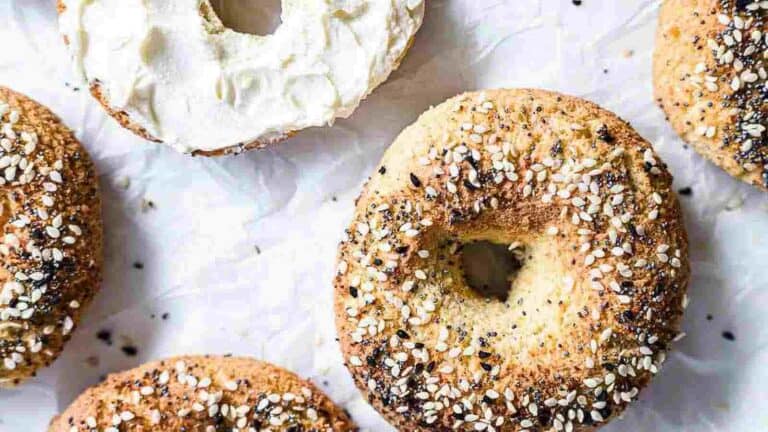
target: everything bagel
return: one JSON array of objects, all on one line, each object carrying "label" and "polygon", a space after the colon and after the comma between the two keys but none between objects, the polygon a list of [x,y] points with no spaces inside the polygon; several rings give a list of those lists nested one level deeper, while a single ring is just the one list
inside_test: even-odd
[{"label": "everything bagel", "polygon": [[[335,289],[337,328],[346,363],[356,383],[376,409],[401,430],[580,431],[599,427],[619,414],[659,370],[671,341],[677,336],[689,278],[687,239],[670,174],[653,150],[626,122],[590,102],[541,90],[496,90],[460,95],[426,112],[395,140],[358,200],[354,218],[340,246]],[[462,264],[462,247],[481,241],[504,245],[516,251],[521,265],[510,281],[507,299],[494,299],[468,286]]]},{"label": "everything bagel", "polygon": [[128,431],[154,431],[158,432],[183,431],[283,431],[352,432],[358,430],[343,410],[334,405],[322,392],[309,382],[284,369],[252,359],[214,356],[188,356],[147,363],[134,369],[111,375],[104,382],[88,389],[61,414],[52,421],[48,432],[103,431],[107,432]]},{"label": "everything bagel", "polygon": [[51,111],[25,96],[0,86],[0,185],[3,191],[0,213],[3,235],[0,245],[0,360],[0,387],[16,385],[56,359],[100,285],[102,264],[102,232],[101,205],[96,172],[88,154],[71,132]]},{"label": "everything bagel", "polygon": [[661,6],[655,47],[653,76],[656,99],[676,132],[698,152],[731,175],[768,191],[768,132],[765,127],[768,120],[766,56],[768,49],[768,3],[755,1],[721,0],[667,0]]}]

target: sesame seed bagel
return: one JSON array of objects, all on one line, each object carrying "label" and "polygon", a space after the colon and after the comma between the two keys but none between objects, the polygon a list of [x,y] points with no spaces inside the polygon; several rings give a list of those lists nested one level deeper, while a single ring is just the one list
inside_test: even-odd
[{"label": "sesame seed bagel", "polygon": [[105,381],[86,390],[60,415],[53,419],[48,432],[102,431],[106,432],[129,431],[193,431],[197,432],[228,431],[289,431],[344,432],[358,430],[346,414],[311,383],[282,368],[252,359],[215,356],[189,356],[150,362],[133,369],[108,376]]},{"label": "sesame seed bagel", "polygon": [[0,213],[3,235],[0,245],[0,360],[0,387],[13,386],[34,375],[38,369],[49,364],[58,356],[80,318],[82,309],[89,304],[100,285],[102,262],[102,224],[97,175],[94,166],[85,150],[72,134],[51,111],[32,100],[0,86],[0,187],[4,191]]},{"label": "sesame seed bagel", "polygon": [[768,188],[768,150],[766,88],[768,77],[766,70],[766,56],[768,45],[767,25],[768,2],[754,0],[666,0],[661,7],[657,32],[653,72],[655,97],[676,132],[698,152],[736,178],[764,189]]},{"label": "sesame seed bagel", "polygon": [[217,15],[211,0],[57,0],[60,28],[79,75],[105,110],[124,127],[148,140],[169,145],[180,151],[197,155],[214,156],[275,144],[306,128],[331,124],[338,118],[348,117],[366,97],[398,68],[422,23],[425,8],[423,0],[359,0],[352,2],[309,2],[301,0],[282,0],[281,26],[270,35],[249,34],[228,28]]},{"label": "sesame seed bagel", "polygon": [[[346,364],[366,398],[392,423],[402,430],[574,431],[593,430],[618,415],[658,371],[671,341],[678,333],[689,275],[687,241],[678,201],[671,188],[672,178],[651,147],[626,122],[588,101],[541,90],[495,90],[461,95],[427,111],[395,140],[357,201],[355,217],[340,246],[335,289],[337,328]],[[468,285],[462,264],[462,248],[480,240],[507,246],[517,254],[520,268],[510,277],[507,300],[492,298]]]}]

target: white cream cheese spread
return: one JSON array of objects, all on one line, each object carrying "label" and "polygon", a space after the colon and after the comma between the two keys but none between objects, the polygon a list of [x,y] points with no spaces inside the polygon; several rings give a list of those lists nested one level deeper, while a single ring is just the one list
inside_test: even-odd
[{"label": "white cream cheese spread", "polygon": [[184,152],[221,150],[248,143],[267,140],[309,127],[330,124],[337,118],[349,116],[364,98],[396,68],[422,22],[425,0],[282,0],[281,24],[273,34],[264,36],[236,32],[223,26],[213,12],[209,0],[62,0],[63,10],[60,15],[60,28],[67,41],[78,75],[91,86],[98,85],[105,101],[112,109],[127,113],[132,123],[144,129],[149,135]]}]

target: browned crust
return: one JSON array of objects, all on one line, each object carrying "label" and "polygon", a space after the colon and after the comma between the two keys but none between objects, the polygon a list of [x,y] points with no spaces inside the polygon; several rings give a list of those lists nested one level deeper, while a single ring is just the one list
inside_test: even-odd
[{"label": "browned crust", "polygon": [[[48,432],[71,432],[73,426],[79,431],[93,430],[86,425],[89,417],[96,421],[98,430],[111,426],[113,416],[127,410],[136,417],[119,425],[121,431],[205,431],[207,426],[226,427],[228,431],[236,424],[225,416],[210,418],[207,404],[204,412],[192,412],[182,418],[177,415],[180,410],[187,408],[200,399],[201,390],[211,393],[223,391],[219,406],[228,405],[234,409],[244,406],[256,407],[261,399],[268,395],[289,393],[306,398],[305,406],[314,408],[317,413],[317,420],[313,422],[304,417],[298,425],[307,430],[350,432],[358,430],[345,411],[337,406],[313,384],[282,368],[263,362],[248,358],[213,356],[183,356],[147,363],[133,369],[109,375],[103,382],[86,390],[61,414],[53,419]],[[186,365],[185,374],[194,376],[199,382],[204,378],[210,378],[212,382],[208,387],[196,389],[178,382],[176,364],[181,361]],[[152,387],[155,391],[150,395],[143,395],[138,403],[133,403],[131,393],[140,392],[142,387]],[[151,421],[152,410],[158,410],[163,420],[154,426]],[[157,384],[163,371],[169,371],[169,382],[164,385]],[[238,382],[236,391],[224,389],[225,380]],[[281,427],[273,427],[269,430],[282,431],[290,430],[287,424]],[[311,390],[311,397],[305,397],[302,389]],[[255,426],[250,421],[247,426]],[[254,413],[251,409],[248,418]]]},{"label": "browned crust", "polygon": [[[672,177],[661,163],[659,175],[647,176],[642,153],[653,148],[627,124],[613,114],[588,101],[545,91],[524,89],[486,91],[487,99],[504,111],[485,115],[464,109],[456,113],[453,108],[461,101],[477,99],[477,92],[459,96],[428,111],[414,124],[404,130],[384,156],[378,173],[372,176],[358,199],[354,220],[347,232],[351,240],[341,243],[338,261],[348,263],[348,270],[334,279],[336,322],[341,349],[357,385],[368,401],[396,428],[416,431],[449,430],[455,419],[448,408],[429,426],[416,417],[395,413],[395,402],[382,397],[392,379],[377,359],[392,355],[384,348],[395,332],[391,325],[374,337],[363,337],[363,343],[354,343],[350,334],[357,326],[347,315],[353,276],[360,274],[354,264],[353,252],[359,249],[375,251],[377,245],[356,235],[356,223],[375,213],[374,208],[384,202],[400,210],[407,201],[422,208],[424,218],[430,217],[433,225],[415,239],[387,238],[393,248],[402,244],[406,250],[398,266],[380,286],[386,291],[397,295],[404,280],[411,279],[420,262],[415,253],[421,248],[429,249],[435,238],[475,236],[479,232],[505,232],[515,236],[541,237],[545,226],[557,226],[563,239],[573,237],[571,223],[557,219],[559,213],[539,201],[540,195],[534,191],[534,199],[524,198],[521,184],[486,185],[482,192],[460,189],[456,198],[449,202],[444,180],[433,178],[433,165],[423,166],[419,159],[432,146],[441,149],[444,143],[464,142],[458,132],[464,122],[481,119],[511,126],[510,135],[524,123],[528,125],[517,142],[523,165],[548,154],[556,136],[550,129],[554,117],[581,124],[592,122],[605,125],[613,138],[610,143],[592,136],[576,144],[563,140],[561,145],[567,155],[573,145],[586,145],[581,151],[605,156],[619,146],[627,148],[623,160],[635,198],[632,205],[639,218],[636,224],[646,226],[648,243],[635,245],[635,256],[652,256],[658,243],[667,242],[680,250],[681,268],[671,271],[635,271],[634,280],[639,288],[630,308],[636,315],[642,311],[642,305],[652,304],[657,320],[638,324],[643,331],[659,335],[658,349],[665,350],[678,332],[683,310],[683,300],[690,276],[687,239],[679,203],[672,188]],[[633,331],[617,321],[623,309],[611,292],[604,295],[574,292],[573,298],[583,298],[586,305],[604,310],[602,318],[589,327],[563,329],[562,348],[546,344],[531,352],[535,365],[515,365],[512,354],[499,353],[505,364],[495,385],[497,390],[507,384],[519,397],[533,387],[542,400],[557,394],[562,385],[579,386],[590,373],[583,365],[588,354],[582,350],[595,335],[595,329],[614,328],[613,344],[601,355],[610,360],[636,344]],[[451,223],[451,212],[455,209],[465,211],[478,196],[499,197],[499,210]],[[656,224],[649,223],[647,201],[654,190],[665,198]],[[580,269],[584,256],[570,249],[562,249],[563,260]],[[641,390],[650,380],[650,373],[640,373],[628,382]],[[439,196],[435,201],[424,200],[422,186],[434,186]],[[666,291],[657,297],[650,285],[667,278]],[[524,429],[520,424],[507,421],[496,431],[518,431]],[[410,341],[434,345],[434,334],[425,338],[411,334]],[[479,369],[475,358],[462,363],[461,370],[472,371]],[[625,406],[620,404],[604,415],[607,421],[620,414]],[[450,382],[459,372],[444,375],[435,384],[438,388]],[[392,310],[374,308],[373,316],[381,318],[391,316]],[[600,425],[577,424],[574,431],[591,430]],[[362,359],[362,366],[349,366],[353,356]],[[406,221],[399,213],[390,217],[400,225]],[[434,322],[449,323],[451,318],[437,315]],[[430,359],[439,365],[442,357],[431,351]],[[584,268],[576,277],[586,280],[589,276]],[[549,430],[544,424],[527,430]],[[411,173],[422,185],[414,188]],[[375,392],[368,388],[372,379],[377,386]],[[377,299],[376,305],[388,304],[384,299]],[[415,401],[410,413],[419,412]],[[471,430],[471,425],[466,423],[460,430]],[[565,358],[561,355],[564,349],[571,354]],[[429,264],[420,264],[430,274]],[[372,358],[375,366],[365,365]],[[485,158],[479,165],[487,167]],[[385,350],[376,354],[374,348]]]},{"label": "browned crust", "polygon": [[[730,108],[722,106],[721,99],[733,93],[728,82],[718,80],[719,89],[714,92],[698,89],[691,84],[692,73],[698,63],[705,63],[709,70],[717,68],[717,62],[707,44],[708,40],[725,28],[718,20],[719,6],[717,0],[665,0],[661,7],[656,35],[653,68],[654,98],[662,109],[675,132],[697,152],[735,178],[764,190],[768,189],[761,176],[762,168],[749,172],[735,160],[739,145],[722,146],[723,130],[734,126],[736,120]],[[717,134],[713,137],[701,136],[695,129],[702,123],[716,128]],[[768,30],[764,25],[763,31]]]},{"label": "browned crust", "polygon": [[90,84],[90,91],[93,96],[107,112],[111,116],[123,127],[144,139],[156,143],[162,143],[162,141],[154,137],[145,129],[132,122],[127,112],[120,110],[116,110],[110,106],[102,90],[100,82],[95,82]]},{"label": "browned crust", "polygon": [[[251,142],[238,144],[218,150],[194,150],[190,155],[197,156],[213,157],[239,154],[245,151],[257,149],[264,149],[278,144],[292,137],[300,131],[293,130],[289,130],[273,137],[258,139]],[[162,143],[162,141],[154,137],[145,129],[133,122],[130,118],[129,114],[123,110],[117,110],[112,107],[103,93],[99,82],[92,82],[90,85],[90,91],[94,97],[107,112],[111,116],[123,127],[144,139],[154,143]],[[415,38],[415,34],[409,41],[406,48],[393,66],[391,73],[397,70],[400,66],[407,53],[413,45]],[[66,10],[66,6],[62,0],[57,0],[57,8],[58,14],[62,14]],[[69,45],[69,41],[64,37],[65,44]],[[371,93],[376,90],[374,88]]]},{"label": "browned crust", "polygon": [[[89,304],[100,286],[102,274],[102,228],[101,203],[96,170],[89,156],[70,130],[48,109],[25,96],[0,86],[0,101],[8,102],[11,108],[20,112],[20,121],[13,127],[18,131],[35,132],[39,138],[36,150],[26,157],[34,164],[38,174],[27,184],[9,183],[1,187],[5,190],[1,220],[5,235],[13,234],[20,240],[22,248],[26,248],[33,238],[38,248],[62,248],[66,259],[51,266],[13,247],[8,255],[3,255],[3,267],[0,271],[0,287],[11,281],[18,280],[18,273],[28,274],[41,271],[51,275],[45,292],[34,304],[35,312],[30,319],[12,319],[1,323],[19,325],[17,329],[0,331],[0,357],[5,357],[6,350],[18,344],[27,345],[30,338],[42,336],[42,351],[35,353],[27,347],[23,364],[17,364],[14,370],[0,367],[0,386],[13,386],[34,375],[38,369],[54,361],[71,335],[70,331],[62,331],[68,316],[77,325],[83,311]],[[65,246],[45,235],[45,230],[55,215],[62,215],[63,225],[60,231],[76,238],[75,244]],[[52,181],[40,171],[54,167],[56,161],[63,162],[59,171],[63,180],[53,192],[44,190],[43,184]],[[42,207],[41,201],[44,195],[54,198],[54,205],[47,208],[50,218],[43,221],[35,212]],[[10,224],[23,215],[30,218],[30,223],[20,228]],[[78,226],[82,231],[82,235],[76,235],[66,228],[69,224]],[[51,333],[43,338],[46,328],[51,328]]]},{"label": "browned crust", "polygon": [[[92,95],[108,113],[111,116],[123,127],[137,135],[149,141],[162,144],[162,141],[154,137],[145,129],[139,126],[131,120],[127,112],[120,110],[116,110],[110,106],[101,89],[101,84],[97,82],[90,85],[90,90]],[[241,153],[244,151],[254,149],[262,149],[279,143],[287,139],[295,134],[295,132],[288,132],[288,133],[268,139],[257,140],[247,144],[237,145],[222,149],[211,151],[196,150],[191,153],[194,156],[205,156],[210,157]]]}]

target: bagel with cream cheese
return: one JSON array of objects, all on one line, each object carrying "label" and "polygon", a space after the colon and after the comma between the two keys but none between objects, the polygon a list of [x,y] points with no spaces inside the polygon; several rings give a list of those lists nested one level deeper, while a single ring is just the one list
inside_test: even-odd
[{"label": "bagel with cream cheese", "polygon": [[165,143],[182,152],[207,155],[230,153],[275,143],[302,129],[330,124],[337,118],[349,116],[364,98],[398,67],[422,22],[424,11],[424,0],[282,1],[282,24],[272,35],[262,36],[237,32],[226,27],[217,16],[209,0],[58,0],[61,29],[79,76],[87,82],[92,93],[119,123],[148,140]]}]

